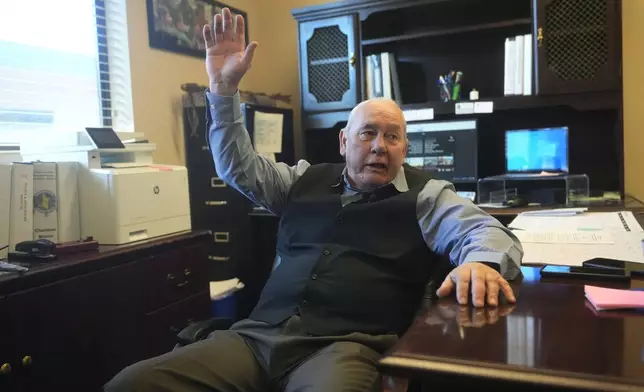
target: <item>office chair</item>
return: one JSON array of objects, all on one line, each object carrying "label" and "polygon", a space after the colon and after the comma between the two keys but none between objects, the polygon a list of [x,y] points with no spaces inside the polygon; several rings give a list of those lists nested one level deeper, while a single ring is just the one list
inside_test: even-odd
[{"label": "office chair", "polygon": [[[177,334],[175,349],[207,338],[213,331],[229,329],[237,320],[224,317],[215,317],[210,319],[197,322],[187,326]],[[417,312],[417,316],[422,315],[434,299],[436,299],[436,291],[445,278],[454,267],[446,257],[436,269],[435,273],[426,286],[425,293],[422,303]],[[418,380],[410,380],[403,378],[396,378],[388,376],[383,376],[382,382],[383,386],[382,392],[423,392],[423,387],[422,382]],[[278,267],[281,260],[278,254],[276,255],[271,272]]]},{"label": "office chair", "polygon": [[[225,317],[215,317],[210,319],[196,322],[187,326],[177,334],[175,348],[181,347],[207,338],[210,333],[217,330],[225,330],[230,328],[237,320]],[[436,291],[445,278],[454,267],[446,258],[438,267],[426,287],[422,303],[417,312],[417,316],[423,313],[431,303],[432,300],[436,299]],[[281,261],[279,255],[276,255],[272,266],[271,273],[278,267]]]}]

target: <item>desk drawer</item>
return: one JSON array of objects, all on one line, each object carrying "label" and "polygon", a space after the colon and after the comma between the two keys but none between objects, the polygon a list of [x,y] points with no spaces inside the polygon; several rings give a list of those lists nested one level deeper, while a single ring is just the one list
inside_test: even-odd
[{"label": "desk drawer", "polygon": [[150,313],[145,316],[144,326],[145,336],[141,336],[146,342],[144,346],[145,351],[141,356],[146,358],[159,355],[172,350],[175,345],[177,333],[191,323],[207,319],[211,317],[210,295],[208,291],[203,291],[174,304]]},{"label": "desk drawer", "polygon": [[186,248],[170,251],[166,253],[153,256],[146,260],[140,275],[141,279],[141,292],[144,297],[143,312],[149,312],[186,298],[197,293],[208,289],[209,275],[209,261],[207,257],[207,244],[201,244]]}]

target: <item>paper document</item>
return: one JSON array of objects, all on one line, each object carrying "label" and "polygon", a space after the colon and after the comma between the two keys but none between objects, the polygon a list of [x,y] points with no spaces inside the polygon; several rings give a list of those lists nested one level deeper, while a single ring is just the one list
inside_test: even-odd
[{"label": "paper document", "polygon": [[621,233],[623,234],[613,236],[614,244],[592,244],[540,243],[522,242],[524,253],[522,265],[544,265],[546,264],[574,266],[582,266],[582,262],[595,258],[606,258],[640,263],[644,263],[644,253],[642,245],[642,233]]},{"label": "paper document", "polygon": [[220,299],[241,289],[244,288],[244,284],[236,278],[222,281],[213,281],[209,282],[210,296],[212,300]]},{"label": "paper document", "polygon": [[531,211],[527,211],[520,214],[520,215],[527,216],[573,216],[587,211],[587,208],[562,208],[558,209],[539,210]]},{"label": "paper document", "polygon": [[614,242],[610,233],[603,231],[591,231],[587,232],[583,231],[516,231],[515,234],[522,243],[556,244],[613,244]]},{"label": "paper document", "polygon": [[586,213],[567,216],[543,216],[532,213],[528,214],[524,213],[518,215],[508,226],[511,229],[544,231],[553,230],[558,230],[565,231],[569,230],[590,231],[602,230],[616,232],[635,232],[644,233],[633,214],[629,211],[618,212]]},{"label": "paper document", "polygon": [[623,309],[633,309],[644,308],[644,291],[624,289],[614,289],[585,285],[585,296],[594,307],[598,310]]},{"label": "paper document", "polygon": [[581,266],[584,261],[599,257],[640,263],[644,263],[644,251],[642,241],[644,237],[644,232],[631,211],[619,212],[583,213],[575,213],[574,215],[544,216],[523,213],[510,223],[509,228],[514,229],[514,233],[522,243],[524,252],[523,265],[535,264],[540,265],[546,264],[576,266]]},{"label": "paper document", "polygon": [[254,126],[253,130],[255,149],[257,153],[278,153],[282,151],[283,116],[281,113],[269,113],[257,111],[254,114]]}]

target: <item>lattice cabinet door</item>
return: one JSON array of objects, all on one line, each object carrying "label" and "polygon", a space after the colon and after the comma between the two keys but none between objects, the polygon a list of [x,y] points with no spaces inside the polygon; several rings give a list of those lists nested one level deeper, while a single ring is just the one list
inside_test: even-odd
[{"label": "lattice cabinet door", "polygon": [[357,19],[353,14],[339,17],[303,22],[299,23],[300,59],[300,66],[302,89],[302,106],[305,111],[321,111],[353,108],[358,102],[359,96],[359,87],[358,73],[360,61],[357,42]]},{"label": "lattice cabinet door", "polygon": [[534,33],[537,62],[536,76],[538,93],[542,95],[546,94],[569,93],[588,91],[616,90],[620,88],[621,78],[621,0],[534,0],[534,8],[536,20]]}]

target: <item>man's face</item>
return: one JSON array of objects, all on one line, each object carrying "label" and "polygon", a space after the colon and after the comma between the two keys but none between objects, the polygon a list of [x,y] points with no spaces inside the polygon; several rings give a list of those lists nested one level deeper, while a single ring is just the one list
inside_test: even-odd
[{"label": "man's face", "polygon": [[345,157],[349,179],[353,187],[362,190],[370,190],[390,182],[394,179],[404,162],[407,147],[405,121],[401,110],[393,101],[381,100],[374,100],[361,103],[353,112],[346,128],[340,132],[340,153]]}]

